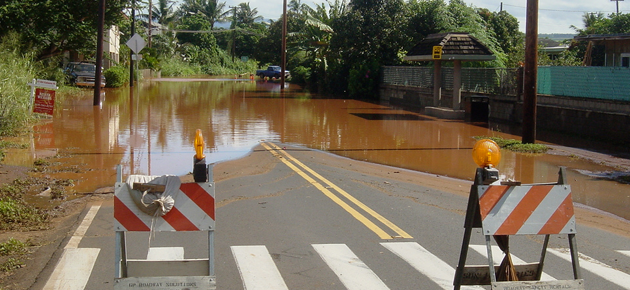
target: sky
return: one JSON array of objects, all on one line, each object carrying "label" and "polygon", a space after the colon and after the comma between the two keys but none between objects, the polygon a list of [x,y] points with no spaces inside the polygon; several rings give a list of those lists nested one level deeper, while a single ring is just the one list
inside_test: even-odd
[{"label": "sky", "polygon": [[[583,28],[582,16],[588,12],[602,12],[606,15],[616,12],[616,2],[608,0],[539,0],[539,21],[538,30],[540,34],[553,33],[570,33],[574,35],[575,31],[569,27],[573,25],[579,28]],[[478,8],[486,8],[494,12],[500,12],[501,3],[503,3],[503,9],[518,19],[521,31],[525,33],[525,20],[527,0],[463,0],[468,4]],[[221,0],[226,2],[226,6],[235,6],[240,3],[249,2],[252,9],[257,8],[258,14],[267,19],[277,19],[281,17],[283,9],[283,0]],[[619,0],[619,11],[623,13],[630,13],[630,1]],[[326,0],[302,0],[302,2],[314,7],[316,3],[322,3]]]}]

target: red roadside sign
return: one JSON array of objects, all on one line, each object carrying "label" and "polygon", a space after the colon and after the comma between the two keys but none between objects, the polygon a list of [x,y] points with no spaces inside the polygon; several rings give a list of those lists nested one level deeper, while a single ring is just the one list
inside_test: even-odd
[{"label": "red roadside sign", "polygon": [[55,92],[54,90],[50,90],[39,88],[35,89],[35,97],[33,109],[33,113],[40,113],[44,114],[53,115],[54,106]]}]

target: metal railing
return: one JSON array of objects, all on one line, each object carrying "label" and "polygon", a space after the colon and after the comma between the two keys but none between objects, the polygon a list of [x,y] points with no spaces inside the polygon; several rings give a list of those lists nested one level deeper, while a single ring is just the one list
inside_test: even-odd
[{"label": "metal railing", "polygon": [[[538,68],[537,88],[538,94],[571,97],[586,99],[594,99],[630,102],[630,68],[610,67],[546,67],[542,66]],[[462,68],[462,92],[493,94],[507,96],[517,96],[519,92],[518,79],[519,68]],[[433,68],[429,67],[405,66],[383,66],[382,84],[429,88],[433,88]],[[453,68],[443,67],[441,88],[452,91],[453,77]]]},{"label": "metal railing", "polygon": [[[462,91],[466,92],[509,95],[512,96],[517,96],[517,89],[518,69],[514,68],[462,68]],[[433,68],[429,67],[401,66],[384,66],[382,83],[390,85],[398,85],[425,88],[433,88]],[[452,90],[453,78],[453,68],[443,67],[441,71],[442,73],[442,79],[441,88],[448,90]]]}]

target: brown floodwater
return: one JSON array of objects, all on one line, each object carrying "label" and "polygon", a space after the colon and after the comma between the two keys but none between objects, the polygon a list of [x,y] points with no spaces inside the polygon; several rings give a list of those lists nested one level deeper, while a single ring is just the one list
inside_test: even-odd
[{"label": "brown floodwater", "polygon": [[[160,175],[167,174],[181,175],[192,171],[193,145],[196,129],[202,130],[206,144],[206,157],[208,164],[243,157],[262,140],[296,145],[326,151],[354,159],[469,180],[473,179],[476,167],[471,156],[475,136],[497,136],[520,140],[520,136],[509,134],[510,129],[495,125],[487,125],[437,119],[412,111],[364,101],[321,97],[304,91],[291,83],[282,93],[278,83],[237,79],[204,78],[194,79],[175,79],[149,80],[132,88],[105,89],[101,106],[92,106],[93,91],[87,90],[82,94],[67,97],[55,106],[54,117],[34,127],[28,154],[10,153],[5,160],[6,165],[31,165],[36,158],[57,155],[50,160],[56,168],[55,173],[40,173],[41,176],[74,179],[76,196],[115,184],[115,166],[121,163],[124,177],[130,174]],[[614,169],[576,158],[564,156],[519,154],[504,150],[498,168],[503,178],[529,183],[556,182],[559,166],[568,166],[569,183],[573,190],[574,201],[630,219],[630,185],[590,177],[579,172],[606,172]]]}]

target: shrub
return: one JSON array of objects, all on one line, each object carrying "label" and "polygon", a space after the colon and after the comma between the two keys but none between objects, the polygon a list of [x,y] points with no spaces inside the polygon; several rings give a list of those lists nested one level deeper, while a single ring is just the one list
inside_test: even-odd
[{"label": "shrub", "polygon": [[56,56],[58,57],[53,57],[45,59],[35,63],[36,69],[37,78],[47,80],[56,81],[58,85],[67,83],[67,79],[60,64],[63,61],[62,56]]},{"label": "shrub", "polygon": [[478,140],[485,139],[489,139],[497,143],[500,148],[504,148],[511,151],[523,153],[545,153],[550,149],[546,145],[540,144],[524,144],[520,141],[513,139],[506,139],[498,137],[475,136],[474,139]]},{"label": "shrub", "polygon": [[292,70],[291,71],[291,82],[294,83],[301,84],[305,84],[310,80],[311,74],[311,69],[303,66],[299,66]]},{"label": "shrub", "polygon": [[27,243],[20,241],[11,237],[6,242],[2,243],[0,243],[0,256],[5,256],[17,254],[23,254],[27,253],[28,245]]},{"label": "shrub", "polygon": [[27,83],[31,82],[36,76],[33,58],[31,54],[23,54],[19,52],[20,42],[19,35],[11,33],[0,39],[0,76],[2,76],[0,88],[0,135],[10,135],[14,134],[29,122],[31,118],[30,90]]},{"label": "shrub", "polygon": [[35,208],[20,201],[9,199],[0,199],[0,230],[14,230],[19,229],[24,230],[40,228],[47,219],[46,215],[39,211]]},{"label": "shrub", "polygon": [[106,80],[106,86],[108,87],[115,88],[123,86],[127,82],[129,78],[129,70],[122,66],[113,66],[103,72]]},{"label": "shrub", "polygon": [[377,90],[380,78],[379,73],[380,68],[377,62],[372,60],[350,69],[348,81],[348,92],[350,97],[362,99],[374,99],[378,98]]},{"label": "shrub", "polygon": [[183,61],[177,58],[168,58],[170,59],[165,59],[161,61],[161,76],[185,76],[201,74],[201,67],[197,65],[193,65]]},{"label": "shrub", "polygon": [[152,70],[153,71],[159,71],[160,69],[160,62],[158,58],[157,49],[147,47],[142,50],[142,58],[139,64],[141,68],[147,68]]}]

